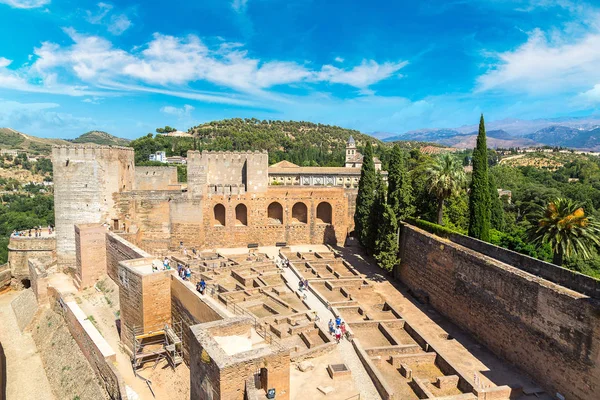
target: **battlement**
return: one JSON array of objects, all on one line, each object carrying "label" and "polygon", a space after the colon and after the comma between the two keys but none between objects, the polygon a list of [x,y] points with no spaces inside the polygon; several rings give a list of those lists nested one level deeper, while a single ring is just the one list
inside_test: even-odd
[{"label": "battlement", "polygon": [[129,147],[117,146],[91,145],[88,144],[84,145],[75,145],[71,146],[65,145],[57,145],[52,148],[52,160],[80,159],[84,160],[102,158],[116,158],[123,157],[130,158],[133,162],[134,149]]},{"label": "battlement", "polygon": [[236,195],[245,193],[245,185],[241,184],[210,184],[208,187],[208,194],[229,195]]}]

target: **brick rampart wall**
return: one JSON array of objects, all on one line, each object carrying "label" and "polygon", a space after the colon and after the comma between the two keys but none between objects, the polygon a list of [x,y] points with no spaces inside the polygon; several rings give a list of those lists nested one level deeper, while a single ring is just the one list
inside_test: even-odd
[{"label": "brick rampart wall", "polygon": [[134,185],[134,190],[170,190],[173,185],[177,184],[178,177],[177,176],[177,167],[161,166],[135,166]]},{"label": "brick rampart wall", "polygon": [[80,290],[94,285],[103,275],[107,273],[106,228],[99,224],[84,224],[75,226],[76,260],[75,282]]},{"label": "brick rampart wall", "polygon": [[51,290],[53,299],[52,303],[59,313],[63,315],[66,324],[69,331],[82,352],[110,397],[115,400],[126,400],[127,398],[125,383],[120,374],[113,365],[116,359],[115,353],[90,321],[85,319],[85,315],[75,303],[65,303],[64,300],[58,301],[61,297],[60,293]]},{"label": "brick rampart wall", "polygon": [[171,297],[172,317],[173,323],[182,322],[183,336],[183,353],[184,359],[189,366],[189,344],[192,339],[192,333],[190,327],[197,324],[224,319],[224,317],[210,307],[195,290],[194,286],[191,283],[183,281],[174,274],[171,278]]},{"label": "brick rampart wall", "polygon": [[120,261],[151,257],[151,255],[138,247],[130,243],[116,234],[110,231],[106,233],[106,250],[107,272],[113,281],[118,282],[119,279],[118,274],[118,265]]},{"label": "brick rampart wall", "polygon": [[54,184],[55,212],[58,263],[62,267],[75,267],[75,255],[74,224],[111,222],[110,219],[114,217],[114,209],[115,205],[113,194],[123,191],[132,190],[134,178],[134,152],[132,148],[89,145],[79,145],[77,146],[54,146],[52,153]]},{"label": "brick rampart wall", "polygon": [[433,235],[411,226],[405,225],[402,230],[401,247],[401,264],[394,274],[418,296],[430,302],[433,307],[480,340],[489,349],[523,369],[552,394],[560,392],[568,399],[583,400],[600,397],[600,304],[595,300],[497,261],[452,242]]}]

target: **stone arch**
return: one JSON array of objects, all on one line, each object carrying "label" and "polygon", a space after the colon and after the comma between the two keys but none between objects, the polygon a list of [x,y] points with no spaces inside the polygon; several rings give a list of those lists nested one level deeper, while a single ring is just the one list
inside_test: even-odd
[{"label": "stone arch", "polygon": [[236,221],[236,225],[241,226],[247,226],[248,224],[247,211],[247,207],[242,203],[241,203],[236,206],[235,211]]},{"label": "stone arch", "polygon": [[268,206],[267,215],[270,224],[283,224],[283,208],[281,204],[277,202],[273,202]]},{"label": "stone arch", "polygon": [[214,220],[213,222],[215,226],[225,226],[226,224],[226,212],[225,207],[221,204],[216,204],[214,207]]},{"label": "stone arch", "polygon": [[318,223],[322,223],[331,224],[332,222],[332,207],[330,203],[326,202],[322,202],[317,206],[316,215],[317,221]]},{"label": "stone arch", "polygon": [[292,223],[300,223],[305,224],[307,223],[308,215],[307,207],[304,203],[300,202],[293,204],[292,211]]}]

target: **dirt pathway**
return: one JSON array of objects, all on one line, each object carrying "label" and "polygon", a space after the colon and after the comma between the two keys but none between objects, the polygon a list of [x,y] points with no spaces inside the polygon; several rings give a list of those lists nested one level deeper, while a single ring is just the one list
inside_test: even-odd
[{"label": "dirt pathway", "polygon": [[35,344],[29,332],[21,333],[17,325],[17,321],[10,304],[13,299],[18,296],[20,292],[10,291],[0,295],[0,339],[6,356],[7,378],[7,399],[31,400],[48,399],[55,399],[44,370],[43,365]]}]

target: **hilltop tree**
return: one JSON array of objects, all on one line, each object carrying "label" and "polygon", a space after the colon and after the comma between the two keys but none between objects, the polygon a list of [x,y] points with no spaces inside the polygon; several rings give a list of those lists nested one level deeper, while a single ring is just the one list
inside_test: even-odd
[{"label": "hilltop tree", "polygon": [[488,164],[486,138],[486,134],[483,113],[480,118],[479,131],[476,146],[473,153],[473,170],[470,190],[469,207],[469,227],[468,232],[469,236],[485,241],[489,241],[490,220],[491,216],[491,205],[490,192],[488,178]]},{"label": "hilltop tree", "polygon": [[164,128],[157,128],[156,131],[158,133],[166,133],[175,132],[176,130],[177,129],[169,126],[165,126]]},{"label": "hilltop tree", "polygon": [[503,205],[502,201],[499,196],[496,183],[494,176],[490,174],[488,177],[489,191],[491,211],[490,217],[490,224],[491,228],[501,231],[504,230],[505,224],[505,219]]},{"label": "hilltop tree", "polygon": [[374,165],[372,147],[369,141],[365,146],[363,157],[363,161],[356,202],[356,209],[354,217],[356,234],[360,242],[368,251],[372,246],[374,241],[372,233],[371,222],[371,213],[375,200],[377,185],[377,178]]},{"label": "hilltop tree", "polygon": [[392,149],[389,162],[388,175],[388,182],[387,203],[392,209],[396,217],[397,221],[401,221],[414,214],[415,208],[411,184],[406,167],[406,164],[400,148],[396,143]]},{"label": "hilltop tree", "polygon": [[552,249],[553,257],[553,263],[560,266],[563,262],[564,257],[590,259],[593,253],[594,247],[600,246],[600,225],[591,217],[586,217],[583,207],[568,198],[558,198],[550,203],[544,208],[540,208],[529,217],[532,222],[529,233],[534,243],[539,246],[549,243]]},{"label": "hilltop tree", "polygon": [[434,194],[437,200],[437,224],[443,225],[443,209],[445,200],[453,195],[458,194],[465,184],[466,180],[465,174],[462,166],[453,155],[447,153],[436,159],[433,165],[427,169],[427,173],[429,180],[429,192]]},{"label": "hilltop tree", "polygon": [[381,223],[378,230],[378,238],[376,242],[376,251],[375,258],[379,266],[386,271],[391,271],[398,262],[398,240],[397,236],[398,224],[393,209],[388,205],[384,205],[382,215]]}]

